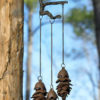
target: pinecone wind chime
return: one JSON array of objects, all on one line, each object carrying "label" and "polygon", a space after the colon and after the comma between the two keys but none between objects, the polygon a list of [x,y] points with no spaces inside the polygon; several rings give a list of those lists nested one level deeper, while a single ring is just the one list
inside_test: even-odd
[{"label": "pinecone wind chime", "polygon": [[62,100],[65,100],[66,99],[66,95],[67,97],[70,93],[71,89],[70,85],[71,87],[71,82],[70,84],[71,80],[70,81],[69,76],[66,70],[65,71],[65,67],[62,67],[62,68],[58,75],[58,80],[55,82],[60,84],[57,86],[57,92],[60,97],[62,97]]},{"label": "pinecone wind chime", "polygon": [[52,26],[54,22],[53,20],[50,20],[51,28],[51,82],[50,91],[49,91],[47,96],[47,100],[57,100],[58,97],[56,93],[53,88],[53,34],[52,29],[53,31],[52,27],[53,28]]},{"label": "pinecone wind chime", "polygon": [[62,97],[62,100],[66,100],[66,97],[69,95],[72,88],[71,87],[72,84],[70,83],[71,81],[69,78],[68,72],[66,71],[64,61],[64,3],[62,6],[62,62],[61,66],[62,68],[60,72],[58,74],[58,81],[57,79],[56,83],[59,83],[57,87],[57,92],[60,97]]},{"label": "pinecone wind chime", "polygon": [[37,91],[33,94],[32,98],[35,98],[32,100],[46,100],[46,94],[47,94],[45,86],[43,82],[41,81],[43,80],[39,80],[38,84],[37,82],[34,89]]},{"label": "pinecone wind chime", "polygon": [[40,76],[38,78],[38,82],[36,83],[35,88],[34,88],[36,92],[34,93],[32,97],[33,99],[34,100],[46,100],[46,96],[47,94],[45,86],[43,82],[42,81],[41,67],[41,25],[42,17],[40,17]]},{"label": "pinecone wind chime", "polygon": [[[36,84],[34,90],[35,88],[35,92],[32,96],[32,99],[35,100],[57,100],[59,95],[61,98],[62,96],[62,100],[66,100],[66,97],[69,95],[72,88],[71,87],[72,83],[71,85],[71,80],[69,78],[68,72],[66,71],[64,61],[64,4],[69,3],[66,1],[50,2],[44,2],[41,0],[39,0],[40,4],[40,74],[38,78],[38,82]],[[46,15],[50,17],[51,31],[51,80],[50,91],[47,93],[44,83],[42,81],[41,66],[41,25],[42,19],[44,15]],[[58,74],[58,80],[55,82],[58,83],[57,90],[57,94],[56,93],[53,88],[53,66],[52,68],[53,62],[53,31],[52,33],[53,28],[53,24],[55,21],[55,19],[60,18],[62,17],[62,66],[61,64],[62,69],[61,70]],[[57,5],[60,4],[62,5],[62,16],[60,15],[53,16],[49,11],[44,11],[46,6],[51,5]],[[58,94],[58,97],[57,95]]]}]

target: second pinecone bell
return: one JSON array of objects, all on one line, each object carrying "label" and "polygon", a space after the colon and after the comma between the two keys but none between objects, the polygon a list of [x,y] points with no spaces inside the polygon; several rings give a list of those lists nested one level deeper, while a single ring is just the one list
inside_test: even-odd
[{"label": "second pinecone bell", "polygon": [[47,100],[57,100],[58,96],[57,95],[53,89],[52,87],[48,93],[47,98]]},{"label": "second pinecone bell", "polygon": [[46,100],[46,97],[45,97],[47,93],[46,90],[44,83],[43,84],[42,80],[39,80],[39,82],[37,82],[34,89],[37,91],[33,94],[33,97],[32,95],[33,100]]},{"label": "second pinecone bell", "polygon": [[58,81],[57,79],[56,83],[59,83],[57,87],[57,92],[60,97],[62,97],[62,100],[65,100],[68,95],[69,95],[72,88],[69,86],[73,85],[70,83],[71,81],[69,78],[68,72],[66,71],[64,67],[61,68],[63,69],[59,72],[58,77]]}]

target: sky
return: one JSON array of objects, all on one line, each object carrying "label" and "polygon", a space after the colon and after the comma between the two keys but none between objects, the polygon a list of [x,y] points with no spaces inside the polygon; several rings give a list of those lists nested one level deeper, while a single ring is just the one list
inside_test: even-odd
[{"label": "sky", "polygon": [[[93,100],[93,87],[89,78],[87,74],[86,75],[86,71],[91,73],[94,81],[97,81],[95,77],[96,77],[97,73],[97,53],[96,46],[89,42],[84,43],[83,39],[76,36],[74,32],[73,28],[69,23],[65,23],[65,31],[64,29],[65,35],[65,58],[66,70],[68,71],[70,78],[72,81],[73,87],[72,85],[72,90],[69,96],[68,95],[68,100]],[[50,63],[51,65],[50,59],[51,55],[50,46],[51,45],[50,42],[51,37],[50,36],[51,29],[50,28],[49,17],[45,16],[42,21],[44,22],[48,22],[48,24],[43,26],[42,27],[42,71],[43,81],[45,84],[48,92],[50,88]],[[61,70],[62,56],[62,25],[61,23],[57,23],[55,22],[53,26],[53,63],[54,61],[53,68],[53,83],[55,91],[56,89],[57,83],[56,85],[57,75],[60,70]],[[32,53],[31,75],[31,90],[30,98],[35,91],[33,90],[35,83],[38,81],[37,78],[39,75],[39,30],[37,30],[32,38],[33,38]],[[24,100],[25,100],[25,90],[26,74],[26,70],[27,64],[26,66],[27,59],[27,55],[28,35],[28,23],[27,25],[28,17],[28,10],[25,4],[24,7],[24,17],[25,15],[24,24],[24,54],[23,71],[24,69],[23,84],[24,88],[23,89],[23,94]],[[74,3],[71,1],[70,0],[68,5],[65,5],[65,14],[67,14],[70,9],[77,6],[82,7],[83,4],[88,6],[90,3],[89,1],[85,0],[84,1],[82,0],[80,4]],[[33,32],[39,25],[39,7],[37,7],[33,15],[32,20],[32,24]],[[53,15],[60,14],[61,14],[61,6],[47,6],[49,7],[45,8],[53,13]],[[89,55],[87,58],[85,51],[84,53],[85,48],[88,52],[88,56]],[[92,9],[91,5],[90,7],[89,5],[88,10]],[[97,96],[97,90],[95,87],[95,92]],[[61,98],[58,99],[61,100]]]}]

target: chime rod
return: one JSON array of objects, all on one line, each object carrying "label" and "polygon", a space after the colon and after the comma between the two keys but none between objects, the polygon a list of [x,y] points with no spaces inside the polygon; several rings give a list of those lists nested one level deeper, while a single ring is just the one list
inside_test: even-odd
[{"label": "chime rod", "polygon": [[43,6],[54,5],[62,4],[63,5],[69,2],[67,1],[60,1],[56,2],[49,2],[43,3]]},{"label": "chime rod", "polygon": [[62,64],[64,64],[64,5],[62,5]]}]

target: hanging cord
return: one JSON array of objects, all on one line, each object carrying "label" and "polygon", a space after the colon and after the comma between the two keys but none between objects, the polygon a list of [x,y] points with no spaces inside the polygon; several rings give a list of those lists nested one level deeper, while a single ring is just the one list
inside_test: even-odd
[{"label": "hanging cord", "polygon": [[42,34],[41,29],[41,25],[43,16],[40,16],[40,58],[39,56],[40,60],[40,74],[38,78],[38,80],[42,80],[42,75],[41,71],[42,73],[41,68],[42,70],[41,65],[41,47],[42,49],[41,40],[41,36]]},{"label": "hanging cord", "polygon": [[64,60],[64,4],[62,4],[62,65],[60,66],[65,67]]},{"label": "hanging cord", "polygon": [[51,84],[50,88],[53,88],[53,66],[52,68],[53,64],[53,25],[55,21],[56,20],[50,20],[51,28]]}]

